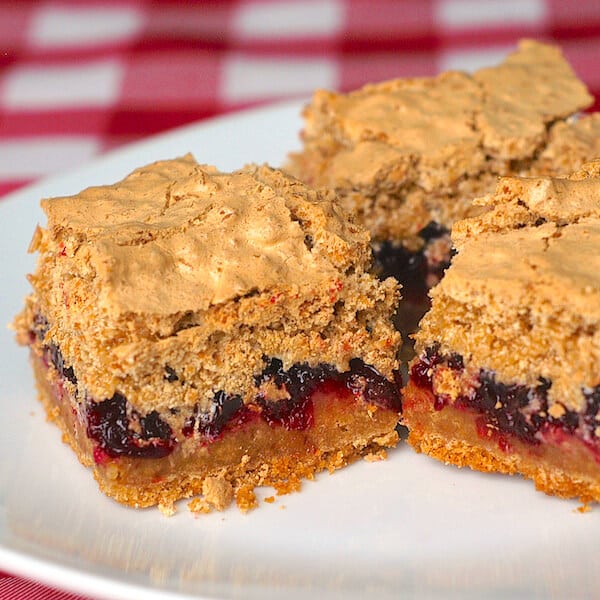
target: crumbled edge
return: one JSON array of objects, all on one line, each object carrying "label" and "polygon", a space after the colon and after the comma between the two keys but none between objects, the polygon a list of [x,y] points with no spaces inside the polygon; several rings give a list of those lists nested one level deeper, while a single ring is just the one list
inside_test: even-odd
[{"label": "crumbled edge", "polygon": [[232,484],[226,478],[214,477],[208,477],[203,481],[202,488],[202,496],[193,499],[188,503],[188,507],[191,512],[198,513],[208,513],[215,509],[218,511],[223,511],[230,505],[234,498],[234,492]]},{"label": "crumbled edge", "polygon": [[175,504],[172,502],[164,503],[162,502],[158,504],[158,508],[159,510],[164,516],[169,517],[174,516],[177,511]]},{"label": "crumbled edge", "polygon": [[591,512],[592,508],[589,503],[589,501],[585,501],[581,500],[582,504],[578,507],[577,506],[576,511],[582,514],[589,512]]},{"label": "crumbled edge", "polygon": [[[379,445],[394,447],[398,441],[398,435],[395,431],[374,439],[367,448],[348,450],[337,450],[318,458],[316,463],[300,464],[292,457],[281,458],[277,464],[264,464],[254,472],[249,472],[241,482],[232,485],[227,479],[220,477],[208,477],[203,486],[203,495],[192,499],[188,504],[189,510],[196,514],[207,514],[215,510],[224,511],[234,499],[240,511],[245,513],[258,507],[259,505],[255,489],[259,487],[272,487],[279,496],[301,491],[303,480],[315,480],[315,473],[327,470],[330,474],[362,457],[370,463],[387,459],[387,451]],[[271,504],[275,502],[275,497],[271,495],[265,498],[264,502]]]},{"label": "crumbled edge", "polygon": [[367,462],[379,462],[387,459],[387,451],[383,448],[376,452],[370,453],[364,456],[364,460]]},{"label": "crumbled edge", "polygon": [[243,485],[236,491],[235,495],[235,499],[238,507],[241,511],[245,513],[258,507],[258,504],[255,492],[254,491],[254,487],[250,485]]}]

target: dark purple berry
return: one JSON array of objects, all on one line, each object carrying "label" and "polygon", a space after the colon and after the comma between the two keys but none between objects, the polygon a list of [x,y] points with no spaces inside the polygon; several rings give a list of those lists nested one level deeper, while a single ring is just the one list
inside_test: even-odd
[{"label": "dark purple berry", "polygon": [[54,344],[52,343],[45,347],[48,358],[50,362],[62,377],[68,380],[75,385],[78,383],[72,367],[65,364],[64,358],[59,348]]},{"label": "dark purple berry", "polygon": [[235,417],[240,415],[246,408],[241,397],[237,395],[229,395],[222,391],[218,391],[214,396],[212,402],[212,411],[208,412],[200,412],[196,406],[192,415],[185,422],[182,432],[186,437],[192,436],[196,429],[203,437],[213,440],[219,437],[229,422]]},{"label": "dark purple berry", "polygon": [[318,384],[331,377],[335,377],[335,370],[328,365],[321,365],[312,369],[307,363],[294,364],[287,372],[283,368],[283,362],[277,358],[265,358],[267,364],[262,373],[254,378],[258,389],[264,384],[269,382],[281,391],[282,397],[275,400],[270,399],[261,390],[256,397],[256,402],[261,408],[261,415],[269,425],[280,425],[290,430],[305,430],[313,424],[313,404],[311,396]]},{"label": "dark purple berry", "polygon": [[431,220],[418,234],[426,243],[431,241],[447,235],[451,232],[444,226],[437,222]]},{"label": "dark purple berry", "polygon": [[[550,380],[541,377],[537,386],[532,387],[516,384],[507,384],[497,381],[494,372],[481,370],[469,395],[459,397],[454,406],[470,408],[486,418],[483,423],[502,433],[508,433],[534,445],[541,443],[539,433],[550,427],[558,427],[585,440],[594,439],[600,408],[600,386],[582,390],[586,403],[585,411],[581,413],[566,409],[561,417],[557,418],[551,416],[548,411],[548,392],[552,384]],[[438,364],[460,372],[464,369],[463,358],[457,354],[442,356],[439,352],[439,346],[435,345],[427,349],[422,357],[413,364],[410,375],[412,383],[428,390],[434,397],[434,410],[442,410],[447,404],[443,398],[433,394],[432,376]]]},{"label": "dark purple berry", "polygon": [[355,358],[350,361],[350,371],[343,376],[347,387],[352,391],[361,393],[366,401],[372,404],[396,411],[400,412],[402,408],[400,395],[399,391],[400,387],[395,383],[391,382],[385,378],[373,367],[364,363],[361,359]]},{"label": "dark purple berry", "polygon": [[176,372],[173,368],[166,364],[165,368],[165,372],[164,379],[171,383],[179,380],[179,378]]},{"label": "dark purple berry", "polygon": [[411,366],[410,377],[413,383],[419,387],[432,390],[432,383],[433,367],[443,360],[439,352],[439,347],[437,344],[426,349],[425,354]]},{"label": "dark purple berry", "polygon": [[95,441],[104,453],[113,458],[124,456],[142,458],[161,458],[171,453],[176,445],[170,426],[159,418],[158,412],[154,411],[142,416],[133,409],[128,410],[126,398],[122,394],[116,393],[111,398],[100,402],[88,401],[86,408],[88,436]]},{"label": "dark purple berry", "polygon": [[394,277],[402,284],[403,299],[419,303],[428,301],[427,294],[429,287],[427,283],[429,275],[439,279],[449,264],[450,260],[434,265],[430,264],[425,253],[428,244],[433,241],[449,234],[448,229],[436,222],[431,222],[418,233],[425,243],[424,247],[415,252],[409,250],[400,244],[388,241],[382,242],[374,247],[374,261],[375,269],[381,278]]},{"label": "dark purple berry", "polygon": [[479,385],[471,396],[463,400],[464,404],[473,408],[486,415],[487,421],[500,431],[513,434],[523,440],[533,444],[540,443],[535,437],[538,428],[529,420],[523,410],[530,402],[530,390],[527,386],[514,384],[508,385],[496,381],[493,373],[482,371],[479,376]]}]

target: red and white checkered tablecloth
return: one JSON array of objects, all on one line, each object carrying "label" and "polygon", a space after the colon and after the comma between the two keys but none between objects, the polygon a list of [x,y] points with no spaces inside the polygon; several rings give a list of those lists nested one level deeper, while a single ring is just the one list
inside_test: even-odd
[{"label": "red and white checkered tablecloth", "polygon": [[[600,95],[600,0],[363,0],[205,0],[201,2],[167,0],[0,1],[0,195],[48,174],[69,170],[116,146],[183,124],[252,105],[292,97],[308,97],[317,86],[348,91],[367,82],[396,77],[431,75],[450,68],[473,69],[498,62],[522,36],[558,42],[575,70],[598,100]],[[72,600],[80,597],[0,572],[0,599]]]}]

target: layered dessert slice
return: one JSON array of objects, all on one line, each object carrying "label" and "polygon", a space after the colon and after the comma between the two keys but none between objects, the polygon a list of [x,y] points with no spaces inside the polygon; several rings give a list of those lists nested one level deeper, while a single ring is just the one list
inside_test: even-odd
[{"label": "layered dessert slice", "polygon": [[416,338],[417,357],[413,360],[403,402],[403,419],[410,431],[408,442],[416,449],[442,461],[479,470],[525,475],[547,494],[600,501],[600,162],[589,163],[569,179],[535,178],[501,178],[495,193],[480,201],[491,210],[482,216],[455,223],[452,237],[458,251],[440,284],[431,291],[433,305],[421,322]]},{"label": "layered dessert slice", "polygon": [[368,273],[371,257],[368,233],[351,222],[339,208],[333,193],[313,191],[293,178],[267,167],[250,166],[229,175],[199,164],[190,156],[142,167],[115,185],[88,188],[76,196],[42,200],[49,224],[35,231],[30,250],[39,252],[37,270],[30,278],[33,290],[15,323],[19,342],[29,346],[41,402],[83,464],[91,467],[102,491],[124,504],[140,507],[158,504],[167,510],[178,498],[200,495],[193,503],[196,510],[225,507],[235,496],[243,509],[254,505],[253,487],[272,483],[280,490],[297,487],[299,480],[323,469],[334,469],[366,454],[377,455],[396,443],[400,398],[396,356],[400,341],[390,320],[399,295],[395,280],[380,281]]},{"label": "layered dessert slice", "polygon": [[451,258],[449,231],[454,221],[478,213],[471,200],[492,191],[499,175],[567,174],[600,154],[600,119],[587,117],[576,123],[569,117],[591,104],[593,100],[556,47],[525,40],[501,65],[479,70],[472,75],[450,71],[433,78],[399,79],[369,85],[347,94],[318,91],[304,111],[303,151],[291,155],[287,169],[313,186],[327,186],[336,190],[344,204],[371,232],[377,268],[383,276],[395,276],[403,285],[403,300],[399,315],[400,328],[411,331],[427,306],[427,290],[439,280]]}]

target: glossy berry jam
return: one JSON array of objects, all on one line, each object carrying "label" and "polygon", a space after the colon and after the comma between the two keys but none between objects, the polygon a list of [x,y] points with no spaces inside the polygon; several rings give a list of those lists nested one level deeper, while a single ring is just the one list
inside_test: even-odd
[{"label": "glossy berry jam", "polygon": [[339,373],[332,365],[322,364],[312,367],[305,363],[294,364],[288,371],[284,371],[282,360],[275,358],[267,359],[267,365],[263,372],[255,380],[258,389],[266,382],[270,382],[280,390],[284,390],[289,397],[273,402],[259,394],[256,402],[261,406],[263,418],[270,424],[278,424],[290,429],[305,429],[313,424],[313,407],[312,396],[315,391],[327,389],[332,392],[336,386],[339,391],[346,390],[358,396],[362,396],[369,403],[400,412],[401,405],[398,382],[392,383],[380,375],[376,370],[359,359],[351,359],[349,372]]},{"label": "glossy berry jam", "polygon": [[[256,397],[256,402],[261,408],[261,416],[270,425],[280,425],[289,430],[304,430],[313,425],[313,410],[312,393],[327,380],[334,379],[337,372],[331,366],[323,364],[316,367],[311,367],[304,363],[294,364],[287,372],[283,368],[283,363],[280,359],[274,358],[269,359],[265,357],[267,363],[265,368],[261,374],[255,377],[255,384],[259,391]],[[268,383],[277,390],[277,399],[272,399],[270,394],[260,390]]]},{"label": "glossy berry jam", "polygon": [[129,406],[124,396],[117,393],[110,398],[101,402],[88,401],[86,408],[87,426],[88,437],[97,442],[99,448],[110,457],[125,456],[143,458],[161,458],[171,453],[176,445],[170,426],[161,420],[157,412],[153,411],[145,415],[141,415]]},{"label": "glossy berry jam", "polygon": [[415,252],[410,251],[401,245],[388,241],[383,242],[374,249],[374,259],[375,267],[381,278],[392,277],[396,278],[403,286],[402,291],[403,300],[411,302],[427,302],[428,280],[439,281],[450,262],[450,255],[447,260],[433,265],[426,255],[427,246],[433,241],[449,235],[449,230],[437,223],[431,222],[418,234],[424,241],[424,246],[419,250]]},{"label": "glossy berry jam", "polygon": [[381,376],[377,370],[373,367],[364,363],[361,359],[355,358],[350,361],[350,370],[341,376],[342,380],[346,387],[356,395],[362,395],[367,402],[385,408],[400,412],[402,408],[400,394],[398,390],[402,387],[402,379],[399,372],[394,372],[394,383]]},{"label": "glossy berry jam", "polygon": [[412,365],[410,376],[412,382],[422,388],[431,388],[433,380],[433,368],[442,361],[441,356],[438,352],[437,347],[427,349],[421,358]]},{"label": "glossy berry jam", "polygon": [[261,417],[271,426],[282,426],[288,430],[305,430],[311,427],[314,421],[314,416],[313,403],[310,396],[306,396],[299,399],[289,398],[271,402],[259,397],[257,398],[257,402],[261,408]]},{"label": "glossy berry jam", "polygon": [[225,428],[235,416],[241,416],[247,409],[239,395],[229,395],[222,391],[218,391],[214,396],[212,402],[212,408],[210,412],[206,413],[199,412],[197,407],[195,407],[193,414],[186,419],[182,432],[187,437],[191,436],[197,431],[202,437],[212,440],[218,438]]},{"label": "glossy berry jam", "polygon": [[[548,392],[553,382],[541,377],[536,386],[503,383],[497,380],[494,372],[482,369],[470,382],[469,392],[455,399],[453,406],[459,409],[470,409],[485,417],[482,423],[496,431],[513,435],[519,439],[535,445],[540,443],[546,430],[557,428],[578,436],[586,442],[594,441],[597,424],[596,419],[600,417],[600,386],[581,390],[585,401],[585,411],[581,413],[566,409],[560,418],[552,417],[549,413]],[[434,408],[441,411],[448,404],[447,399],[433,393],[433,377],[435,370],[441,366],[455,371],[461,376],[464,370],[463,358],[455,353],[449,356],[440,353],[438,346],[432,346],[412,365],[410,375],[411,383],[428,391],[434,396]]]},{"label": "glossy berry jam", "polygon": [[196,431],[208,441],[218,438],[225,429],[237,427],[252,418],[261,418],[271,426],[281,426],[288,430],[306,430],[314,424],[313,394],[319,391],[342,395],[350,393],[361,396],[368,402],[397,412],[401,410],[400,390],[401,382],[399,378],[393,383],[384,378],[372,367],[357,359],[350,360],[350,370],[340,374],[332,365],[322,364],[312,367],[304,363],[295,364],[285,371],[281,359],[265,357],[265,369],[254,378],[257,391],[253,404],[244,405],[240,397],[219,392],[214,396],[213,409],[208,413],[202,413],[195,409],[194,414],[186,420],[182,433],[189,437]]},{"label": "glossy berry jam", "polygon": [[46,358],[54,367],[63,378],[75,385],[78,383],[72,366],[67,365],[58,347],[54,344],[49,344],[45,350]]},{"label": "glossy berry jam", "polygon": [[[462,404],[484,414],[487,418],[487,422],[500,431],[510,433],[522,440],[534,444],[540,443],[536,435],[547,420],[541,416],[540,411],[546,416],[548,405],[547,392],[550,386],[546,380],[540,381],[539,385],[535,387],[513,384],[509,385],[496,381],[494,373],[480,372],[479,385],[472,394],[460,400]],[[528,410],[533,406],[537,410]]]}]

